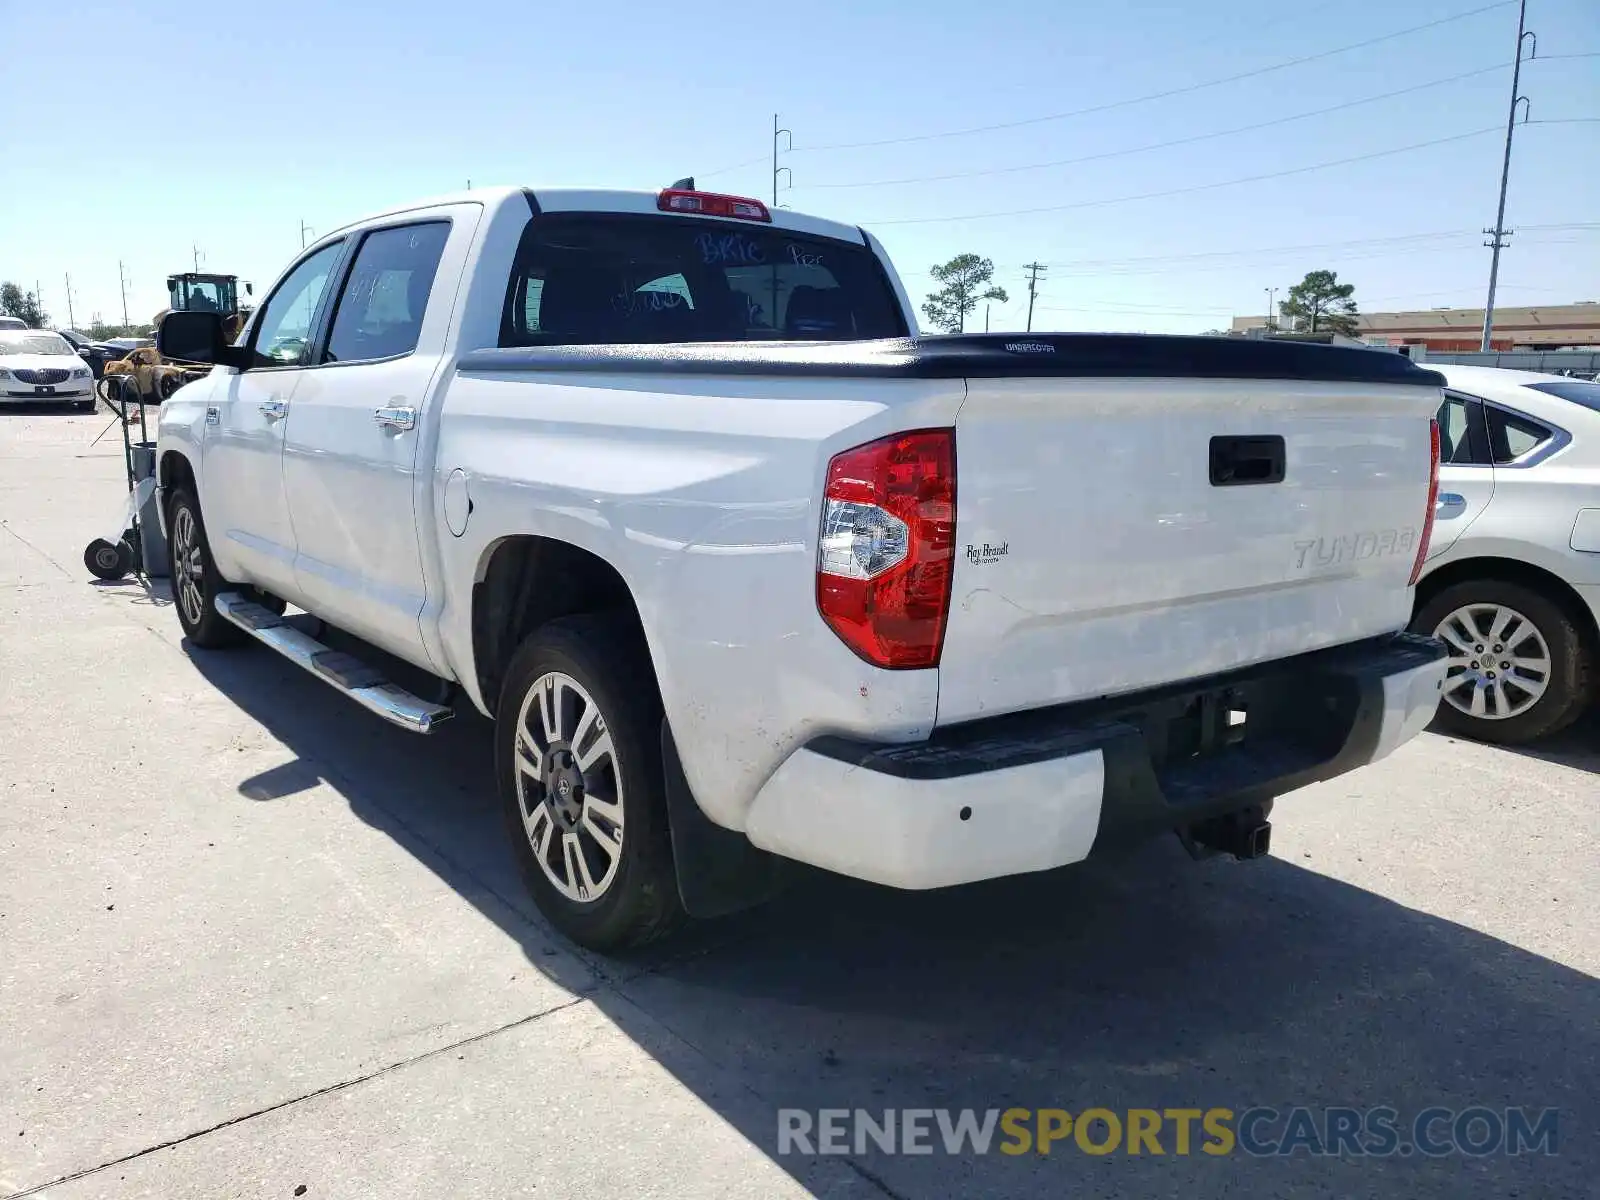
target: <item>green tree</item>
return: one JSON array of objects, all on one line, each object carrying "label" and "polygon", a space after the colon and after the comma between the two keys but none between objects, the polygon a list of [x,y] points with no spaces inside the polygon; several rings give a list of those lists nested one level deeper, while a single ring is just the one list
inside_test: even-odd
[{"label": "green tree", "polygon": [[1292,328],[1302,332],[1330,332],[1354,338],[1358,330],[1358,310],[1353,298],[1354,284],[1338,284],[1336,271],[1316,270],[1308,273],[1302,282],[1289,288],[1286,300],[1279,304],[1281,315],[1292,322]]},{"label": "green tree", "polygon": [[146,337],[153,336],[154,327],[148,324],[130,324],[126,325],[108,324],[96,317],[84,331],[94,340],[99,341],[122,337]]},{"label": "green tree", "polygon": [[1003,288],[989,285],[995,271],[991,260],[971,253],[963,253],[944,264],[932,266],[931,275],[943,287],[929,294],[921,309],[933,323],[947,333],[963,333],[966,317],[974,311],[980,301],[1008,302],[1008,296]]},{"label": "green tree", "polygon": [[31,292],[24,292],[19,285],[8,281],[0,285],[0,315],[6,315],[20,318],[32,328],[41,328],[48,324],[49,316],[40,306],[37,296]]}]

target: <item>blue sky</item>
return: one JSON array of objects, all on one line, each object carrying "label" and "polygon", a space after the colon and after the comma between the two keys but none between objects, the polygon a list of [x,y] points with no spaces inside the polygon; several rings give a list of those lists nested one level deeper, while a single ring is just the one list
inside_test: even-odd
[{"label": "blue sky", "polygon": [[[117,261],[127,264],[130,317],[145,321],[163,303],[165,274],[189,268],[198,243],[202,269],[234,272],[264,288],[299,247],[301,220],[320,231],[397,202],[482,183],[658,187],[691,172],[710,188],[768,196],[772,113],[794,131],[786,205],[873,227],[920,300],[931,264],[968,250],[990,257],[1012,301],[992,313],[994,328],[1021,328],[1026,302],[1022,263],[1047,262],[1035,328],[1195,331],[1265,309],[1265,287],[1285,288],[1312,268],[1336,269],[1366,310],[1481,304],[1489,259],[1480,230],[1493,222],[1516,17],[1512,2],[1452,21],[1489,0],[1360,0],[1273,6],[1146,0],[1112,3],[817,0],[805,5],[718,5],[620,0],[582,5],[480,0],[337,0],[250,5],[168,3],[134,20],[124,4],[0,2],[6,81],[0,137],[0,278],[41,282],[46,305],[66,323],[64,273],[72,274],[74,315],[120,318]],[[1519,128],[1507,223],[1520,231],[1502,260],[1502,305],[1600,299],[1600,121]],[[1600,55],[1600,35],[1596,0],[1530,0],[1540,57],[1522,71],[1534,122],[1600,118]],[[1436,26],[1276,71],[1273,66],[1438,21]],[[1224,132],[1342,105],[1340,110],[1239,133]],[[1417,147],[1311,172],[1305,166]],[[994,124],[1011,128],[931,137]]]}]

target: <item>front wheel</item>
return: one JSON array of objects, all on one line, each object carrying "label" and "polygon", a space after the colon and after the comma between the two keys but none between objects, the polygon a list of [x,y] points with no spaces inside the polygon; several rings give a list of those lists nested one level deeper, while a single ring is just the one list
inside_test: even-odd
[{"label": "front wheel", "polygon": [[187,489],[181,487],[173,491],[168,507],[169,561],[173,600],[183,632],[190,641],[201,648],[218,648],[239,643],[245,639],[244,633],[220,614],[215,607],[216,596],[229,588],[218,572],[210,551],[198,503]]},{"label": "front wheel", "polygon": [[525,881],[539,909],[568,939],[603,952],[653,940],[674,928],[682,914],[672,862],[660,746],[661,710],[656,683],[639,633],[631,620],[607,615],[583,615],[554,621],[530,636],[513,657],[500,698],[495,733],[496,767],[507,827]]},{"label": "front wheel", "polygon": [[1508,744],[1529,742],[1564,729],[1581,715],[1590,697],[1592,663],[1581,632],[1568,610],[1542,593],[1522,584],[1489,579],[1450,584],[1425,604],[1413,622],[1413,631],[1439,637],[1447,647],[1449,661],[1436,723],[1447,731],[1480,740]]}]

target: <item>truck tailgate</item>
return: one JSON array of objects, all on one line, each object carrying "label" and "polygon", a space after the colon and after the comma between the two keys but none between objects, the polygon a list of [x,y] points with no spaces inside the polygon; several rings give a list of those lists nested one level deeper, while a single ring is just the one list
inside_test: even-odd
[{"label": "truck tailgate", "polygon": [[1437,387],[1381,383],[1258,379],[1044,378],[973,378],[956,423],[957,503],[955,571],[940,672],[939,724],[1146,688],[1402,629],[1411,615],[1408,582],[1424,523],[1430,475],[1430,422],[1441,397]]}]

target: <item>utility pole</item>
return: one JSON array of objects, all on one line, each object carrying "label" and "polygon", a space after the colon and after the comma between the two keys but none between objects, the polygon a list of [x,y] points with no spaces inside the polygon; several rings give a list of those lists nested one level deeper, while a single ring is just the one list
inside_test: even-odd
[{"label": "utility pole", "polygon": [[792,188],[793,182],[792,169],[778,166],[778,157],[780,150],[780,137],[786,136],[788,140],[785,150],[792,151],[792,131],[779,127],[779,114],[774,113],[773,122],[772,163],[772,206],[778,208],[779,176],[786,171],[789,175],[788,187]]},{"label": "utility pole", "polygon": [[1037,283],[1041,274],[1047,270],[1047,265],[1036,262],[1025,264],[1025,268],[1029,273],[1028,283],[1029,291],[1029,303],[1026,327],[1026,331],[1030,332],[1036,294]]},{"label": "utility pole", "polygon": [[300,223],[300,234],[302,241],[302,250],[307,246],[307,235],[315,232],[302,219]]},{"label": "utility pole", "polygon": [[68,327],[72,329],[76,329],[75,317],[73,313],[72,298],[72,292],[70,280],[70,273],[64,273],[66,295],[66,299],[69,315]]},{"label": "utility pole", "polygon": [[129,326],[126,292],[127,280],[126,282],[124,263],[119,259],[119,283],[122,301],[123,323],[124,327]]},{"label": "utility pole", "polygon": [[986,302],[985,307],[985,326],[984,331],[986,335],[990,332],[990,304]]},{"label": "utility pole", "polygon": [[36,306],[42,317],[44,314],[44,309],[42,295],[42,286],[36,277],[35,291],[34,296]]},{"label": "utility pole", "polygon": [[193,254],[194,272],[198,274],[201,255],[197,244],[193,244]]},{"label": "utility pole", "polygon": [[1266,328],[1269,333],[1277,331],[1277,312],[1275,299],[1276,287],[1263,289],[1269,294],[1269,303],[1266,321]]},{"label": "utility pole", "polygon": [[[1507,190],[1518,104],[1529,105],[1528,98],[1519,94],[1521,65],[1525,40],[1533,37],[1533,46],[1528,58],[1536,57],[1537,39],[1533,32],[1525,28],[1526,0],[1520,0],[1519,15],[1511,95],[1495,227],[1483,230],[1491,239],[1484,244],[1492,249],[1491,264],[1480,350],[1486,352],[1491,351],[1495,299],[1500,253],[1512,232],[1504,227]],[[1523,115],[1527,121],[1527,106]]]}]

